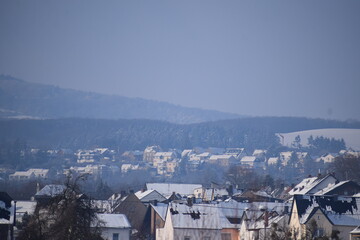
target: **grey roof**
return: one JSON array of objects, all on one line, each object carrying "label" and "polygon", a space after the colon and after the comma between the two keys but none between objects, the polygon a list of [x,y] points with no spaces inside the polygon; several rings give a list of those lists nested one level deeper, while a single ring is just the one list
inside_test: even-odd
[{"label": "grey roof", "polygon": [[170,196],[173,192],[177,193],[181,195],[191,195],[194,193],[194,189],[199,188],[203,187],[202,186],[201,184],[187,184],[169,183],[148,183],[147,182],[146,187],[148,190],[155,190],[165,197]]},{"label": "grey roof", "polygon": [[155,190],[148,190],[144,191],[139,191],[135,193],[136,197],[137,197],[143,202],[148,202],[156,200],[156,201],[161,202],[166,200],[166,198],[165,197]]},{"label": "grey roof", "polygon": [[[222,229],[222,225],[220,219],[220,214],[219,209],[216,205],[206,204],[197,204],[190,207],[184,204],[170,203],[167,218],[170,217],[172,224],[174,228],[191,229]],[[173,214],[172,211],[177,211]]]},{"label": "grey roof", "polygon": [[109,228],[131,228],[131,226],[127,218],[124,214],[97,214],[98,220],[103,224],[102,227]]},{"label": "grey roof", "polygon": [[45,187],[40,190],[40,191],[35,194],[35,197],[44,196],[49,197],[53,197],[58,195],[62,193],[63,193],[66,188],[66,186],[64,185],[46,185]]}]

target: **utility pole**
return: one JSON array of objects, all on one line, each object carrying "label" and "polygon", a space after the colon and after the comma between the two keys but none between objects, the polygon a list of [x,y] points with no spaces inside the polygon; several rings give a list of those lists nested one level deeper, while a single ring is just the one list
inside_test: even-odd
[{"label": "utility pole", "polygon": [[14,200],[14,208],[13,219],[13,223],[10,230],[11,232],[11,240],[14,240],[14,228],[16,225],[16,200]]}]

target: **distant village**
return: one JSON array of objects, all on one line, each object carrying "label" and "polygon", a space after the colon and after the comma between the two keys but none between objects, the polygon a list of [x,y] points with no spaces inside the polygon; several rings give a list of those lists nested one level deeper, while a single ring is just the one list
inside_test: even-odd
[{"label": "distant village", "polygon": [[[101,239],[117,240],[122,239],[162,239],[201,240],[219,239],[223,240],[278,239],[360,239],[360,185],[351,179],[340,179],[331,169],[333,163],[340,157],[360,159],[360,152],[347,149],[336,153],[326,153],[316,156],[300,149],[285,149],[274,154],[265,149],[223,148],[164,149],[159,146],[149,146],[142,150],[120,152],[107,148],[81,149],[74,151],[66,149],[48,150],[30,149],[26,154],[41,154],[50,159],[61,159],[61,164],[54,168],[29,168],[21,171],[7,167],[0,168],[0,182],[6,191],[0,192],[0,239],[18,239],[30,216],[51,214],[43,208],[50,201],[63,194],[68,186],[63,184],[68,177],[77,178],[85,176],[90,186],[100,182],[101,189],[81,192],[82,187],[74,191],[77,200],[89,202],[101,224]],[[268,180],[264,185],[254,185],[250,184],[251,173]],[[25,190],[20,190],[23,185],[29,191],[28,195],[24,195]],[[123,187],[114,188],[117,183]],[[101,194],[93,195],[96,191]]]},{"label": "distant village", "polygon": [[319,156],[311,156],[308,152],[292,150],[283,151],[276,154],[278,156],[269,156],[268,150],[262,149],[256,149],[250,152],[243,148],[199,148],[180,150],[176,149],[172,149],[165,151],[159,146],[149,146],[143,150],[127,151],[120,153],[115,150],[107,148],[81,149],[75,151],[68,149],[48,150],[30,149],[28,153],[21,153],[35,156],[42,150],[42,157],[46,157],[48,162],[54,159],[62,165],[52,169],[42,168],[29,168],[25,171],[15,171],[14,169],[7,167],[0,168],[0,181],[11,180],[20,180],[43,179],[54,178],[61,175],[66,175],[70,173],[77,174],[86,174],[103,177],[109,176],[109,173],[114,174],[122,174],[141,170],[145,170],[154,176],[170,178],[182,171],[187,171],[196,172],[205,165],[217,166],[227,168],[231,166],[239,166],[261,172],[274,168],[278,170],[290,165],[298,170],[297,174],[306,173],[306,163],[310,164],[312,169],[320,173],[326,170],[329,164],[333,163],[336,157],[348,155],[359,157],[360,153],[352,150],[342,150],[336,153],[326,153]]}]

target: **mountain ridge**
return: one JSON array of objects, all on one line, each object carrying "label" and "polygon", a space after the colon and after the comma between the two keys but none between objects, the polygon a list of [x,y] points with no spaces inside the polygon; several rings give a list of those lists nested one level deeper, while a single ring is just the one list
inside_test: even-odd
[{"label": "mountain ridge", "polygon": [[37,119],[76,118],[117,119],[141,119],[160,120],[183,124],[184,123],[198,123],[203,122],[238,118],[242,117],[241,115],[197,108],[184,107],[179,105],[153,100],[149,100],[141,98],[133,98],[116,95],[110,95],[92,92],[62,88],[50,85],[36,83],[32,83],[6,75],[0,75],[0,117],[5,118],[33,118]]}]

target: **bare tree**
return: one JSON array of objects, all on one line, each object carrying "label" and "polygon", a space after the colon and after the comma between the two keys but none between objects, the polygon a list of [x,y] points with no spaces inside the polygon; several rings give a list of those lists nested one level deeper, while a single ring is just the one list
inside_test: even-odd
[{"label": "bare tree", "polygon": [[34,213],[27,224],[20,233],[18,239],[23,240],[49,240],[78,240],[82,239],[101,240],[100,223],[97,219],[95,211],[91,204],[91,200],[82,194],[80,194],[78,181],[82,179],[82,177],[78,177],[74,180],[69,177],[66,182],[64,191],[60,194],[51,198],[47,203],[38,204]]}]

